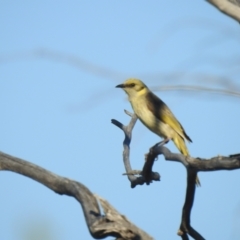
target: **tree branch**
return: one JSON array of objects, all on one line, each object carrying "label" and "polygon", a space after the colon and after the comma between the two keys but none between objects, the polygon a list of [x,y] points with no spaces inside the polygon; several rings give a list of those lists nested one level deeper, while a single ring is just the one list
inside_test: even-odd
[{"label": "tree branch", "polygon": [[233,1],[225,0],[207,0],[207,2],[208,2],[217,8],[223,13],[236,20],[239,22],[240,22],[240,9],[239,4],[236,0],[236,3],[233,3]]},{"label": "tree branch", "polygon": [[[147,182],[151,181],[149,180],[160,181],[160,177],[159,173],[150,171],[150,178],[148,175],[147,180],[141,173],[141,171],[137,170],[132,170],[130,162],[130,146],[132,135],[132,130],[137,120],[138,119],[136,115],[131,113],[126,110],[124,110],[127,115],[131,116],[131,119],[128,125],[126,126],[114,119],[111,120],[111,123],[118,127],[124,132],[125,136],[123,143],[123,149],[124,147],[123,156],[123,160],[126,172],[124,175],[127,175],[129,180],[131,183],[131,187],[133,188],[138,185],[142,185],[146,182]],[[139,176],[134,176],[136,175],[141,175]]]},{"label": "tree branch", "polygon": [[[211,158],[212,159],[195,158],[188,156],[187,157],[181,154],[173,153],[167,148],[158,143],[151,147],[148,154],[146,154],[145,158],[145,162],[142,171],[137,170],[133,171],[131,168],[129,157],[130,153],[130,146],[132,131],[137,118],[136,114],[130,114],[124,110],[128,115],[133,116],[128,126],[125,126],[121,123],[113,119],[112,123],[117,126],[124,131],[125,135],[125,139],[123,143],[124,148],[123,157],[124,163],[128,178],[131,183],[131,187],[135,187],[137,184],[141,185],[145,183],[148,185],[150,184],[152,180],[159,181],[160,175],[156,172],[152,172],[152,168],[155,160],[160,154],[164,155],[166,161],[175,161],[181,163],[186,167],[187,171],[187,185],[185,201],[183,206],[182,213],[182,217],[178,234],[183,240],[187,240],[189,239],[188,235],[197,240],[204,240],[204,238],[191,226],[190,222],[191,210],[193,206],[195,194],[195,190],[196,186],[195,182],[198,171],[204,171],[229,170],[240,169],[240,154],[236,154],[228,156],[219,156]],[[141,175],[137,177],[133,175]]]},{"label": "tree branch", "polygon": [[[153,238],[130,222],[126,217],[122,215],[105,200],[95,195],[84,185],[76,181],[63,177],[59,176],[36,165],[21,159],[9,155],[2,152],[0,152],[0,170],[5,170],[14,172],[28,177],[44,185],[60,195],[65,195],[73,197],[81,204],[84,215],[89,231],[93,238],[100,239],[110,236],[116,237],[116,239],[137,240],[152,240]],[[99,203],[100,203],[104,211],[105,215],[102,215],[100,210]]]},{"label": "tree branch", "polygon": [[230,96],[239,98],[240,96],[240,92],[235,89],[222,89],[205,87],[193,85],[176,85],[172,86],[162,86],[152,87],[151,89],[154,91],[180,91],[199,92],[205,92],[213,94],[218,94]]},{"label": "tree branch", "polygon": [[[187,185],[185,201],[182,212],[182,217],[179,230],[177,234],[183,238],[181,239],[188,239],[188,235],[197,240],[204,240],[204,238],[191,226],[190,222],[191,210],[193,206],[196,186],[195,181],[198,171],[206,171],[229,170],[240,169],[240,154],[236,154],[228,156],[229,157],[223,156],[219,156],[211,158],[212,159],[194,158],[189,156],[187,157],[181,154],[172,153],[170,150],[163,146],[157,144],[152,147],[147,155],[147,161],[151,161],[150,165],[155,161],[153,161],[158,155],[163,154],[166,160],[170,161],[174,161],[182,163],[187,169]],[[144,169],[148,176],[151,169]],[[146,162],[144,166],[146,166]]]},{"label": "tree branch", "polygon": [[197,172],[201,171],[204,172],[210,171],[225,170],[232,170],[239,169],[240,167],[240,154],[234,154],[227,156],[220,156],[213,157],[209,159],[199,158],[194,158],[190,156],[186,157],[184,155],[177,153],[173,153],[167,148],[163,146],[155,145],[151,148],[154,153],[155,158],[159,155],[163,154],[165,158],[165,160],[171,161],[175,161],[183,164],[186,168],[190,168]]}]

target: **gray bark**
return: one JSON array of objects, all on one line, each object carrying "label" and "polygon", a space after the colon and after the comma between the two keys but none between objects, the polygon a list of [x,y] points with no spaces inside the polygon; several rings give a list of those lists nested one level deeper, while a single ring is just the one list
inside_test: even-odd
[{"label": "gray bark", "polygon": [[[85,186],[81,183],[64,177],[59,176],[36,165],[24,160],[9,155],[2,152],[0,152],[0,171],[5,170],[15,172],[30,178],[44,185],[58,194],[70,196],[76,199],[81,205],[87,226],[92,237],[96,239],[101,239],[108,236],[112,236],[119,240],[121,239],[132,240],[152,240],[153,238],[133,224],[123,215],[122,215],[115,209],[104,199],[94,194]],[[104,211],[104,215],[101,214],[99,203]]]},{"label": "gray bark", "polygon": [[197,174],[197,172],[202,171],[204,172],[222,170],[232,170],[240,168],[240,154],[236,154],[228,156],[219,156],[211,158],[212,159],[195,158],[172,152],[160,143],[155,144],[154,146],[150,148],[149,153],[145,155],[145,162],[142,170],[132,170],[130,162],[130,147],[132,132],[134,126],[137,120],[137,116],[134,114],[132,114],[125,110],[125,113],[131,116],[130,123],[126,126],[114,119],[112,119],[112,123],[118,127],[124,132],[125,138],[123,144],[124,151],[123,152],[123,160],[126,171],[125,175],[127,175],[133,189],[135,187],[138,185],[143,185],[145,182],[148,186],[152,181],[160,181],[160,173],[152,171],[153,165],[158,155],[164,155],[165,160],[178,162],[183,164],[187,171],[187,185],[184,206],[183,204],[181,223],[177,234],[183,239],[185,240],[189,239],[189,236],[197,240],[204,240],[203,236],[194,229],[190,224],[191,220],[191,211],[193,206],[195,194],[196,186],[195,182]]},{"label": "gray bark", "polygon": [[207,0],[207,2],[208,2],[214,6],[218,9],[223,13],[228,16],[234,19],[239,22],[240,22],[240,1],[238,0]]}]

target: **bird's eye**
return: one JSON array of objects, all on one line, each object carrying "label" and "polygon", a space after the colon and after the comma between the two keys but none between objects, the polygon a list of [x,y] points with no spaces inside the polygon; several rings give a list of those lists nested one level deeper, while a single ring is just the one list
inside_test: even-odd
[{"label": "bird's eye", "polygon": [[133,83],[129,84],[129,87],[133,88],[135,85],[136,84]]}]

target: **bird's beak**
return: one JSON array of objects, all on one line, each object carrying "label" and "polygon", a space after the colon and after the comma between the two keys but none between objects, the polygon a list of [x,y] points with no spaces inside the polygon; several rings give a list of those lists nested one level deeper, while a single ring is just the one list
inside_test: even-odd
[{"label": "bird's beak", "polygon": [[120,84],[115,87],[117,88],[125,88],[125,85],[124,84]]}]

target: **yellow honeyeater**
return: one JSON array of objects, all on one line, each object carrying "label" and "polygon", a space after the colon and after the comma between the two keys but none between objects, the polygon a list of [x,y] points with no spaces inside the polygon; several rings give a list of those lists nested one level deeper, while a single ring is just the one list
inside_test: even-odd
[{"label": "yellow honeyeater", "polygon": [[[153,93],[149,90],[147,86],[141,81],[137,79],[129,78],[124,83],[116,86],[117,88],[121,88],[127,93],[129,101],[135,113],[141,122],[150,130],[161,137],[164,138],[164,142],[169,142],[167,141],[172,140],[181,153],[186,156],[189,156],[189,153],[185,143],[185,140],[192,142],[190,138],[186,133],[182,126],[165,103]],[[197,176],[196,180],[196,184],[200,186],[200,182]]]}]

